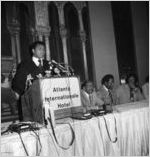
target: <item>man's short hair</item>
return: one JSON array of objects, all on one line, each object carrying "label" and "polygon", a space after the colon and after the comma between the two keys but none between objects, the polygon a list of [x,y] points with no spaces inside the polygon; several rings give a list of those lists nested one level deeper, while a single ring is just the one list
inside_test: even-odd
[{"label": "man's short hair", "polygon": [[45,46],[45,43],[41,41],[34,41],[36,42],[32,43],[32,49],[35,49],[37,45],[41,45]]},{"label": "man's short hair", "polygon": [[104,83],[110,81],[108,80],[113,79],[114,81],[114,76],[112,74],[108,74],[104,76],[101,81],[101,84],[104,85]]},{"label": "man's short hair", "polygon": [[138,79],[136,74],[132,73],[131,72],[128,76],[127,74],[126,82],[129,83],[129,78],[133,77],[135,80],[135,84],[139,83],[138,82]]},{"label": "man's short hair", "polygon": [[33,42],[33,43],[29,45],[29,52],[32,57],[33,55],[33,51],[32,50],[36,48],[37,45],[43,45],[45,48],[45,43],[41,41],[37,41]]},{"label": "man's short hair", "polygon": [[82,83],[81,88],[82,90],[86,85],[88,83],[92,83],[92,84],[94,83],[90,80],[86,80]]}]

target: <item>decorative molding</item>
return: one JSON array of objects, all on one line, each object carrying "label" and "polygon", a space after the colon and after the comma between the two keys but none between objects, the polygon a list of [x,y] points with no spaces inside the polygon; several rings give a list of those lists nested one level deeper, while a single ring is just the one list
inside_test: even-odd
[{"label": "decorative molding", "polygon": [[43,26],[44,27],[49,26],[48,18],[48,14],[47,3],[46,1],[35,1],[34,4],[35,11],[36,25],[39,26]]},{"label": "decorative molding", "polygon": [[45,26],[36,26],[36,29],[32,29],[32,33],[36,35],[49,36],[50,34],[51,28],[48,26],[49,27]]},{"label": "decorative molding", "polygon": [[13,65],[16,67],[17,66],[16,62],[16,58],[10,57],[1,57],[1,73],[9,74],[12,69]]},{"label": "decorative molding", "polygon": [[10,23],[12,24],[7,24],[7,27],[11,35],[15,35],[20,33],[20,24],[18,23]]},{"label": "decorative molding", "polygon": [[66,38],[67,36],[67,30],[64,25],[60,25],[60,34],[62,38]]},{"label": "decorative molding", "polygon": [[80,34],[80,38],[82,42],[86,42],[86,35],[85,31],[81,31],[79,32]]},{"label": "decorative molding", "polygon": [[86,2],[82,1],[72,1],[71,4],[72,2],[78,11],[82,11],[83,7],[87,6],[86,5]]},{"label": "decorative molding", "polygon": [[55,5],[57,6],[58,10],[63,10],[64,5],[68,2],[62,1],[54,1]]}]

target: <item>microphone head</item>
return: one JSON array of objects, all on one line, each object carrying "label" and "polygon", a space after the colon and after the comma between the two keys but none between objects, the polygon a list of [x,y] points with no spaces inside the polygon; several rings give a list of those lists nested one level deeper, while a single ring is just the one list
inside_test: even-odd
[{"label": "microphone head", "polygon": [[52,63],[57,64],[58,64],[55,60],[51,60]]}]

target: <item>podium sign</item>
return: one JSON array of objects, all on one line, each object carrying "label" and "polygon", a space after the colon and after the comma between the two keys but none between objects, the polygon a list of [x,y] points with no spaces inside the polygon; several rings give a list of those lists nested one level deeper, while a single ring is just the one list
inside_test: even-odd
[{"label": "podium sign", "polygon": [[52,110],[58,110],[73,107],[81,106],[81,101],[80,90],[79,81],[77,77],[66,77],[62,78],[56,78],[46,79],[40,80],[40,90],[42,95],[42,99],[43,105],[45,104],[49,104],[50,107],[54,109]]},{"label": "podium sign", "polygon": [[78,77],[73,76],[71,77],[65,77],[49,78],[45,78],[39,79],[34,81],[32,85],[25,93],[22,97],[22,101],[23,119],[25,120],[36,121],[34,122],[44,123],[44,118],[46,113],[47,114],[44,109],[50,109],[54,111],[54,118],[56,119],[68,117],[75,113],[82,112],[83,110],[81,103],[80,86]]}]

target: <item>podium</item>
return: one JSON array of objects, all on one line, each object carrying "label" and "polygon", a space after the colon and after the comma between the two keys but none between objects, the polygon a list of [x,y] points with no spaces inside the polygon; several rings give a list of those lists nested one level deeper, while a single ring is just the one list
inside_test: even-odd
[{"label": "podium", "polygon": [[39,79],[34,81],[32,85],[24,94],[21,98],[22,104],[23,120],[26,121],[33,121],[42,124],[44,123],[45,113],[45,106],[47,106],[53,109],[54,111],[55,120],[72,116],[72,114],[78,113],[79,112],[83,112],[83,108],[81,104],[80,83],[79,78],[75,76],[70,76],[72,77],[63,77],[45,78]]}]

